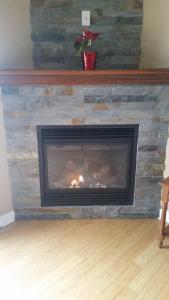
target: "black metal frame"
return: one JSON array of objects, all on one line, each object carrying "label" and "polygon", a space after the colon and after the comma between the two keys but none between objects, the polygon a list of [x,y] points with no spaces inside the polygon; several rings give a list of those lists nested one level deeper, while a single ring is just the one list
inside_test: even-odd
[{"label": "black metal frame", "polygon": [[[65,126],[37,126],[38,145],[39,157],[40,184],[41,188],[41,203],[42,207],[51,206],[79,206],[112,205],[132,205],[134,196],[135,176],[136,164],[137,144],[139,127],[138,123],[133,125],[101,125]],[[120,142],[127,141],[130,147],[130,153],[127,184],[127,188],[105,188],[65,189],[48,189],[48,183],[47,160],[46,146],[50,144],[56,144],[60,143],[68,144],[102,143],[113,143],[118,140]]]}]

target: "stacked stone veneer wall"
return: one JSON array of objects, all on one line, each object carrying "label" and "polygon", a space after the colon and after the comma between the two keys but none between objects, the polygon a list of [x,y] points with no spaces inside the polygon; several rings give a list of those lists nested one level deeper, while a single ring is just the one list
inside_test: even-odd
[{"label": "stacked stone veneer wall", "polygon": [[[112,85],[107,86],[75,86],[69,87],[65,86],[21,87],[12,88],[8,87],[2,87],[2,95],[7,143],[8,160],[12,189],[13,202],[18,218],[22,216],[49,217],[73,218],[74,217],[106,217],[129,216],[157,216],[160,204],[160,188],[158,184],[163,175],[166,143],[168,134],[169,118],[169,86],[150,86],[134,85],[130,86]],[[77,207],[71,208],[41,209],[37,143],[37,138],[36,125],[53,125],[104,124],[136,124],[140,125],[138,144],[136,179],[135,194],[134,205],[125,207]]]},{"label": "stacked stone veneer wall", "polygon": [[81,58],[76,56],[74,48],[74,39],[81,34],[84,28],[81,25],[81,10],[91,10],[91,24],[90,29],[94,31],[102,33],[95,45],[98,53],[97,66],[98,69],[119,69],[138,68],[140,60],[140,39],[142,30],[143,16],[143,0],[103,0],[101,1],[94,0],[31,0],[31,21],[32,29],[33,51],[33,59],[35,68],[81,69]]}]

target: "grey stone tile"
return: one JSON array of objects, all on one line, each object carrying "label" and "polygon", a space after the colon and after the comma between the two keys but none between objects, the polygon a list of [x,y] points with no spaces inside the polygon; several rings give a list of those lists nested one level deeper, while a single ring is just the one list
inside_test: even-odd
[{"label": "grey stone tile", "polygon": [[[158,213],[160,202],[160,187],[158,184],[162,179],[165,155],[165,147],[168,135],[169,117],[168,97],[169,91],[169,86],[118,85],[104,86],[75,86],[68,89],[66,86],[26,87],[18,87],[17,90],[7,87],[2,98],[4,110],[5,126],[7,142],[8,160],[10,174],[12,185],[12,190],[14,205],[15,209],[23,208],[23,212],[18,213],[18,218],[24,217],[41,218],[68,218],[123,217],[134,217],[138,216],[155,217]],[[135,199],[133,207],[84,207],[68,212],[64,211],[62,214],[56,213],[52,215],[44,213],[37,215],[32,212],[24,212],[25,208],[33,209],[41,206],[40,199],[40,191],[38,173],[37,134],[36,125],[64,125],[83,124],[134,124],[138,123],[140,127],[138,146],[135,194]]]},{"label": "grey stone tile", "polygon": [[[117,68],[121,69],[138,68],[140,59],[140,41],[142,29],[143,17],[143,1],[139,0],[130,1],[114,0],[94,1],[86,0],[85,1],[79,0],[31,0],[32,39],[34,45],[33,50],[34,66],[40,69],[44,68],[71,69],[82,69],[81,61],[73,59],[75,51],[73,45],[75,39],[83,30],[81,23],[81,11],[87,9],[91,10],[91,18],[92,30],[98,32],[102,33],[96,43],[96,49],[98,53],[97,69],[108,69]],[[57,44],[60,44],[59,48]]]}]

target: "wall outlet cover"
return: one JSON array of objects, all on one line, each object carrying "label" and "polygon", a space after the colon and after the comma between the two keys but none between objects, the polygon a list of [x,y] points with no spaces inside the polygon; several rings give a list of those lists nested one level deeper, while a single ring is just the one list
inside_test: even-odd
[{"label": "wall outlet cover", "polygon": [[82,11],[82,26],[90,26],[90,11]]}]

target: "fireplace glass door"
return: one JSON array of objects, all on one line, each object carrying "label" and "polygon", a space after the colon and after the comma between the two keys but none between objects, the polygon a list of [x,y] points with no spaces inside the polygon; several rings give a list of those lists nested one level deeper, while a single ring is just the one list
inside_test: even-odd
[{"label": "fireplace glass door", "polygon": [[138,125],[129,125],[107,126],[38,126],[38,133],[39,161],[42,206],[71,206],[78,205],[82,206],[91,205],[128,205],[133,203],[135,177],[136,157],[138,129]]},{"label": "fireplace glass door", "polygon": [[101,188],[126,188],[127,186],[128,173],[129,153],[130,144],[127,142],[118,142],[111,144],[74,144],[66,145],[62,144],[58,145],[47,145],[47,170],[49,189],[66,189]]}]

